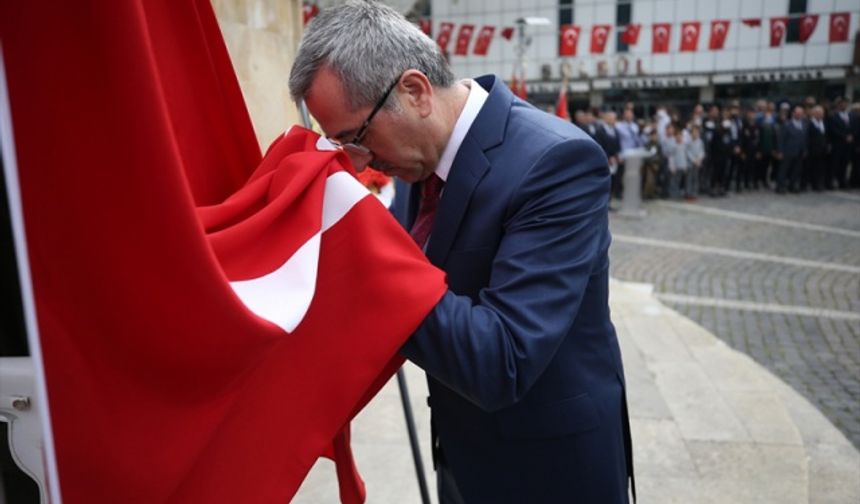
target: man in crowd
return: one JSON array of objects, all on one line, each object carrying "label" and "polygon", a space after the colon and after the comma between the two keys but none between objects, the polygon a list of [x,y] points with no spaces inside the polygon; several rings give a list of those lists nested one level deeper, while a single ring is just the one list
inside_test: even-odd
[{"label": "man in crowd", "polygon": [[757,120],[757,126],[759,130],[759,161],[756,176],[757,183],[767,189],[771,181],[772,173],[778,155],[777,146],[777,133],[778,127],[776,122],[775,109],[773,102],[767,102],[760,117]]},{"label": "man in crowd", "polygon": [[741,154],[741,161],[742,165],[738,175],[737,188],[739,193],[741,185],[747,190],[759,187],[756,178],[756,174],[760,160],[760,152],[759,148],[760,140],[760,130],[756,123],[754,111],[750,109],[746,111],[742,125],[740,142]]},{"label": "man in crowd", "polygon": [[831,167],[832,171],[827,181],[828,188],[834,186],[845,189],[848,185],[847,174],[847,167],[852,155],[854,147],[854,139],[850,126],[850,116],[848,110],[848,101],[842,97],[838,97],[835,101],[835,109],[829,116],[826,122],[826,127],[832,147],[831,154]]},{"label": "man in crowd", "polygon": [[377,2],[351,0],[320,12],[306,28],[289,80],[292,97],[304,100],[326,135],[345,150],[359,169],[368,164],[400,179],[393,210],[431,261],[447,272],[449,290],[400,351],[427,372],[432,414],[433,447],[440,503],[553,503],[564,502],[627,503],[632,464],[623,373],[619,348],[608,307],[608,210],[610,178],[607,159],[598,145],[575,125],[543,112],[514,97],[503,81],[495,76],[456,81],[437,44],[392,9]]},{"label": "man in crowd", "polygon": [[800,104],[793,108],[791,119],[780,127],[779,144],[780,162],[778,170],[776,192],[783,195],[787,191],[799,192],[799,186],[803,160],[807,153],[807,127],[804,120],[804,108]]},{"label": "man in crowd", "polygon": [[827,170],[827,155],[830,148],[824,118],[824,111],[821,105],[816,105],[811,108],[811,116],[808,127],[808,154],[806,166],[807,177],[813,189],[818,190],[824,189]]},{"label": "man in crowd", "polygon": [[616,113],[610,110],[604,112],[602,116],[602,122],[597,127],[596,133],[594,137],[603,149],[607,157],[611,174],[611,195],[617,198],[621,198],[622,194],[622,187],[621,183],[623,175],[623,165],[620,164],[621,146],[621,138],[616,125]]}]

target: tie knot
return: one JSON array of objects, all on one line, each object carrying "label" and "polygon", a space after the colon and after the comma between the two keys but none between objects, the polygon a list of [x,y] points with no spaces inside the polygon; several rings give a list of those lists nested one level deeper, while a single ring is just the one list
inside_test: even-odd
[{"label": "tie knot", "polygon": [[439,196],[444,185],[444,181],[434,173],[423,181],[422,193],[422,197],[424,200],[433,199],[438,199]]}]

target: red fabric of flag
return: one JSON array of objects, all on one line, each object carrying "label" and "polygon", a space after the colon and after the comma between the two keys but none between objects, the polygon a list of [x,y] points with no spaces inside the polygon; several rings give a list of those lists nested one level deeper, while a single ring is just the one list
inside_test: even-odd
[{"label": "red fabric of flag", "polygon": [[669,50],[669,46],[671,31],[671,23],[654,23],[652,27],[652,53],[667,53]]},{"label": "red fabric of flag", "polygon": [[622,36],[622,42],[629,45],[634,45],[638,43],[638,40],[641,29],[641,24],[628,24],[626,27]]},{"label": "red fabric of flag", "polygon": [[432,37],[432,20],[427,18],[422,18],[418,20],[418,25],[422,32],[424,32],[428,37]]},{"label": "red fabric of flag", "polygon": [[510,86],[512,93],[516,96],[524,100],[528,99],[527,98],[527,90],[525,80],[518,77],[515,74],[512,78]]},{"label": "red fabric of flag", "polygon": [[455,52],[456,55],[467,55],[469,46],[470,45],[475,26],[472,24],[462,24],[459,30],[456,43]]},{"label": "red fabric of flag", "polygon": [[681,39],[680,52],[695,52],[697,49],[701,24],[701,23],[697,21],[695,22],[683,22],[681,29]]},{"label": "red fabric of flag", "polygon": [[788,17],[775,17],[770,19],[770,47],[776,47],[780,46],[785,35],[788,22]]},{"label": "red fabric of flag", "polygon": [[439,28],[439,32],[437,38],[437,43],[440,47],[443,53],[446,53],[448,50],[448,45],[454,28],[454,24],[450,22],[441,22]]},{"label": "red fabric of flag", "polygon": [[799,31],[799,42],[804,43],[808,41],[817,26],[819,15],[817,14],[808,14],[800,17],[799,24],[800,24]]},{"label": "red fabric of flag", "polygon": [[495,30],[495,26],[490,25],[486,25],[480,30],[473,49],[473,53],[477,55],[487,55]]},{"label": "red fabric of flag", "polygon": [[513,36],[515,31],[515,27],[504,27],[501,32],[501,36],[507,40],[511,40]]},{"label": "red fabric of flag", "polygon": [[741,20],[743,24],[750,27],[760,27],[762,23],[760,18],[745,18]]},{"label": "red fabric of flag", "polygon": [[709,50],[720,50],[724,48],[725,43],[728,33],[730,24],[730,20],[713,20],[711,23],[711,29],[709,41]]},{"label": "red fabric of flag", "polygon": [[556,115],[561,118],[569,120],[570,119],[567,96],[567,85],[566,83],[561,86],[557,100],[556,107]]},{"label": "red fabric of flag", "polygon": [[307,24],[311,19],[319,13],[319,9],[317,5],[309,3],[303,3],[303,24]]},{"label": "red fabric of flag", "polygon": [[565,24],[560,26],[559,52],[559,56],[575,56],[577,52],[577,48],[580,31],[580,27],[572,24]]},{"label": "red fabric of flag", "polygon": [[[343,169],[348,162],[339,152],[317,151],[318,136],[298,129],[277,141],[262,160],[209,0],[170,2],[103,2],[83,0],[46,9],[29,2],[0,3],[0,29],[8,82],[25,227],[57,464],[63,503],[106,502],[288,502],[321,453],[337,458],[343,502],[360,502],[363,497],[348,448],[348,422],[401,363],[396,351],[444,292],[443,273],[428,265],[419,249],[372,196],[360,197]],[[263,294],[314,291],[305,309],[296,311],[293,303],[275,304],[274,318],[252,301],[255,284],[309,251],[317,250],[313,283],[275,282]],[[322,210],[339,201],[331,182],[352,189],[353,203],[334,223]],[[284,330],[283,313],[292,314],[293,331]]]},{"label": "red fabric of flag", "polygon": [[593,54],[600,54],[604,52],[611,28],[611,25],[605,24],[594,25],[591,32],[590,51]]},{"label": "red fabric of flag", "polygon": [[850,24],[850,13],[846,12],[839,13],[830,13],[829,38],[829,43],[848,42],[848,32]]}]

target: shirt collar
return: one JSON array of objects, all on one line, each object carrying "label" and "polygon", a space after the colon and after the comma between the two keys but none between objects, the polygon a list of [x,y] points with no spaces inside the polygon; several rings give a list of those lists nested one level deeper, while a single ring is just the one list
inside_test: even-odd
[{"label": "shirt collar", "polygon": [[456,122],[452,133],[444,150],[434,173],[444,181],[446,181],[456,155],[460,148],[465,137],[481,109],[488,97],[488,93],[482,86],[472,79],[467,79],[463,81],[470,89],[466,103],[461,113]]}]

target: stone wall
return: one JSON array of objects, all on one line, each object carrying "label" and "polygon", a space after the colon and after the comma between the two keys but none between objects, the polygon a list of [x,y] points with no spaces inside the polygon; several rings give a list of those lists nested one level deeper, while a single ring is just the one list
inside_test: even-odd
[{"label": "stone wall", "polygon": [[289,73],[302,33],[302,0],[213,0],[213,6],[233,63],[255,130],[259,144],[264,151],[275,137],[294,124],[300,124],[300,117],[294,103],[290,98],[288,88]]}]

